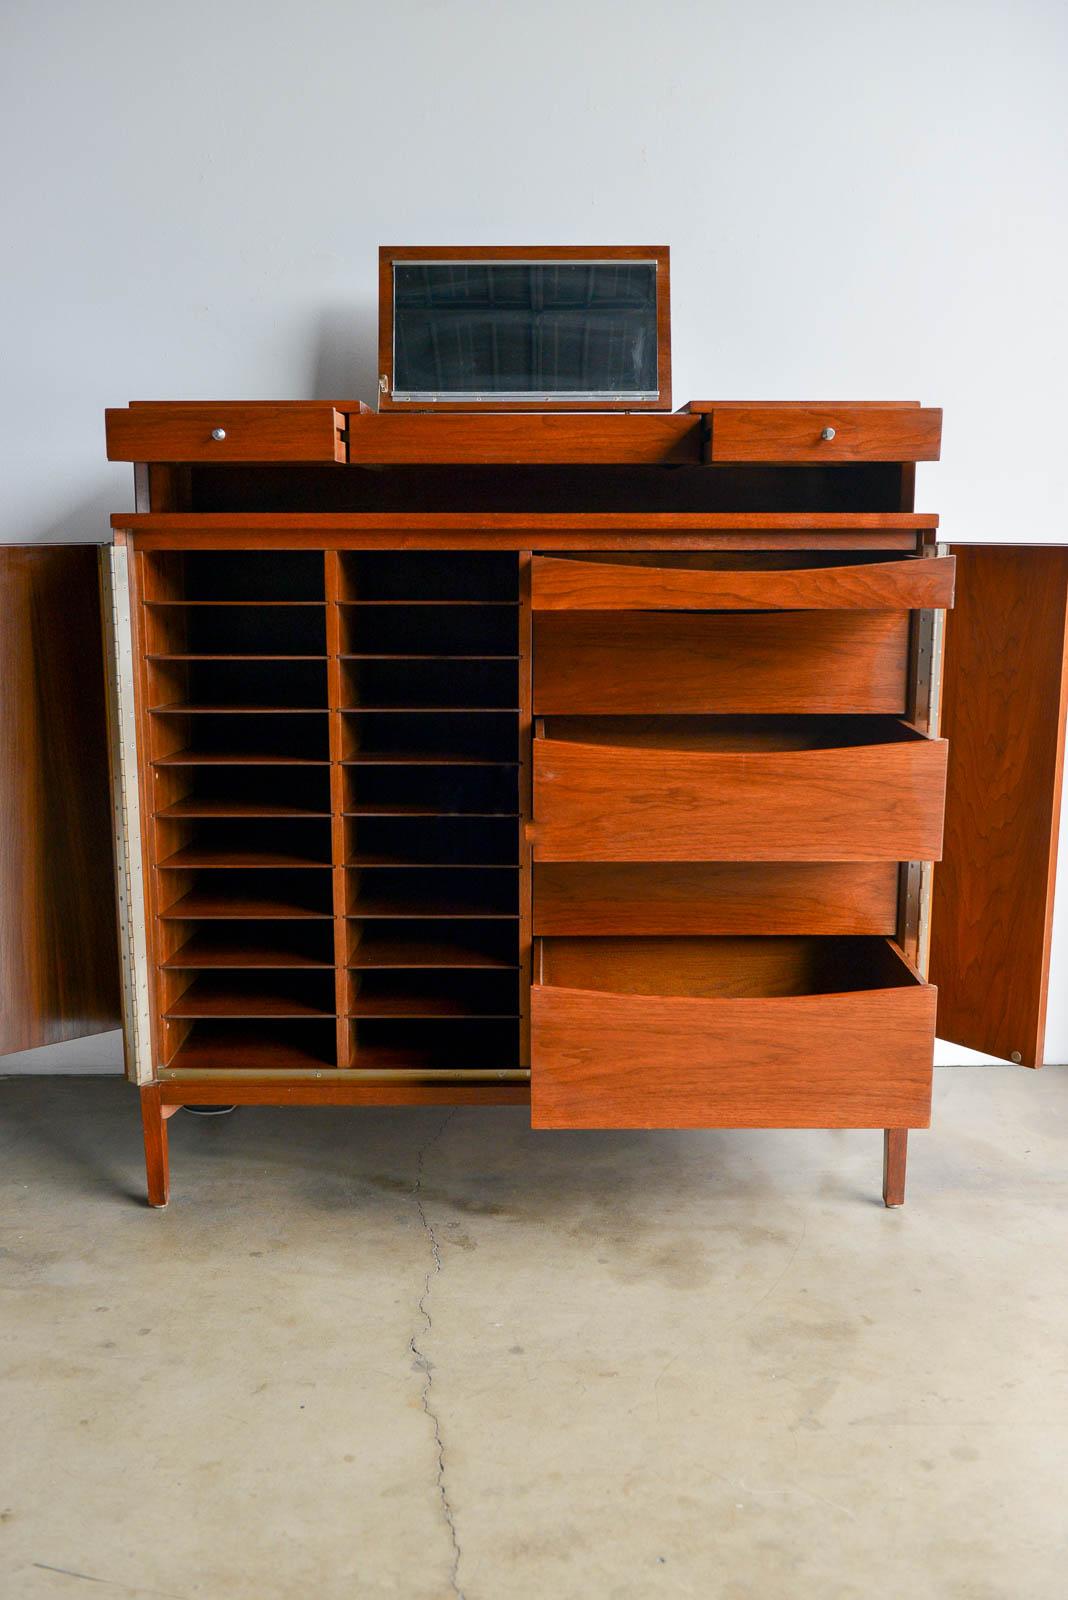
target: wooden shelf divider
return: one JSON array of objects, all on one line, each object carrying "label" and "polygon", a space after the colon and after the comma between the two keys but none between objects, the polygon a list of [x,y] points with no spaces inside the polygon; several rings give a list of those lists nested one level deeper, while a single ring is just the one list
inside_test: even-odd
[{"label": "wooden shelf divider", "polygon": [[348,927],[347,923],[348,877],[346,869],[345,775],[342,761],[345,745],[341,708],[344,695],[341,662],[341,615],[338,604],[342,591],[341,557],[337,551],[328,550],[324,553],[325,567],[326,623],[331,809],[331,842],[335,967],[336,1058],[339,1069],[352,1066],[352,1030],[348,1018],[351,1006],[352,978],[347,959]]},{"label": "wooden shelf divider", "polygon": [[[447,556],[397,552],[385,584],[379,558],[356,552],[338,557],[340,658],[336,678],[343,696],[341,805],[346,832],[349,1062],[355,1071],[475,1069],[490,1065],[519,1070],[520,946],[530,937],[522,859],[524,833],[519,798],[524,691],[517,685],[524,663],[518,564],[459,550]],[[425,837],[406,855],[403,838],[378,840],[366,830],[392,825],[396,828],[471,829],[463,841]],[[400,880],[379,868],[409,867]]]},{"label": "wooden shelf divider", "polygon": [[533,720],[532,688],[533,678],[532,645],[532,581],[533,563],[531,551],[518,554],[518,587],[520,606],[518,617],[519,668],[518,681],[520,708],[517,720],[517,757],[519,761],[517,836],[517,859],[519,863],[519,914],[518,951],[520,967],[519,1000],[519,1065],[529,1070],[531,1061],[531,1025],[530,1002],[533,956],[533,882],[532,849],[528,837],[532,814],[532,768],[531,763]]},{"label": "wooden shelf divider", "polygon": [[141,555],[145,758],[154,772],[155,800],[149,841],[158,950],[154,987],[160,1070],[281,1071],[336,1070],[336,955],[332,898],[334,855],[331,837],[327,614],[322,555],[182,552]]},{"label": "wooden shelf divider", "polygon": [[[399,1073],[518,1072],[527,1060],[530,940],[529,761],[530,558],[470,551],[390,553],[389,558],[327,548],[320,551],[322,599],[285,599],[287,553],[225,552],[212,565],[186,553],[147,555],[145,677],[149,764],[157,770],[152,842],[159,936],[157,1007],[162,1071]],[[320,587],[305,552],[296,593]]]}]

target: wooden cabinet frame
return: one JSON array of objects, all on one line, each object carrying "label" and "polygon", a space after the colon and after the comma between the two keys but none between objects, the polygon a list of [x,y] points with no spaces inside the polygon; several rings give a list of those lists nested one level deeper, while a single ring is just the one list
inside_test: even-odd
[{"label": "wooden cabinet frame", "polygon": [[[912,510],[912,461],[937,447],[935,415],[915,407],[723,407],[701,402],[679,417],[441,417],[437,448],[427,445],[435,420],[354,405],[229,406],[224,431],[235,441],[226,460],[189,434],[224,413],[215,407],[137,407],[108,421],[113,456],[136,455],[138,511],[115,517],[115,543],[102,554],[105,662],[128,1074],[141,1090],[153,1204],[167,1200],[166,1118],[180,1104],[522,1104],[533,1098],[561,1125],[866,1125],[859,1101],[831,1075],[805,1112],[791,1037],[808,1037],[813,1051],[838,1034],[872,1068],[862,1099],[885,1132],[884,1198],[903,1199],[906,1128],[925,1124],[935,995],[925,981],[929,944],[941,1033],[1036,1065],[1041,1056],[1065,705],[1067,558],[1061,549],[952,549],[937,544],[937,518]],[[625,750],[643,718],[663,748],[675,748],[695,785],[672,799],[670,763],[650,762],[647,834],[623,843],[628,762],[596,803],[596,847],[548,848],[536,753],[558,723],[594,724],[589,750]],[[28,984],[9,966],[12,1040],[28,1043],[85,1032],[60,994],[111,878],[105,853],[96,852],[94,888],[74,908],[58,940],[40,939],[17,896],[2,905],[8,940],[27,939],[42,975]],[[661,1094],[623,1107],[623,1082],[550,1095],[552,1084],[597,1085],[589,1072],[599,1007],[649,1035],[634,1059],[664,1063]],[[568,978],[566,1006],[530,984],[547,950],[628,940],[638,963],[618,992],[610,969],[586,991]],[[733,1064],[682,1091],[669,1077],[683,1033],[719,1040],[706,1072],[746,1033]],[[652,954],[682,940],[696,965],[694,994],[651,989]],[[725,755],[692,757],[671,719],[715,722]],[[40,692],[23,670],[5,717],[21,727],[40,715]],[[84,805],[107,805],[101,759],[71,774]],[[820,458],[806,431],[823,412],[848,441]],[[249,1040],[225,1065],[217,1019],[250,1022]],[[20,859],[57,865],[55,842],[11,834]],[[869,762],[897,773],[895,791],[849,789]],[[949,745],[945,857],[940,856],[941,779],[928,760]],[[776,783],[793,785],[790,841],[770,800]],[[94,979],[99,1026],[109,1026],[118,985]],[[730,459],[716,462],[715,416],[730,411]],[[880,438],[913,455],[890,463],[871,459]],[[766,458],[769,439],[798,441],[787,461]],[[885,1040],[899,1024],[909,1032],[909,1061]],[[722,827],[700,787],[715,772]],[[91,605],[81,658],[93,682]],[[943,726],[939,727],[943,617],[947,616]],[[980,753],[1004,742],[1004,758],[984,772]],[[74,853],[67,864],[86,887],[90,865]],[[844,809],[835,828],[824,814],[829,795]],[[822,775],[806,812],[805,772]],[[840,948],[842,983],[824,957]]]}]

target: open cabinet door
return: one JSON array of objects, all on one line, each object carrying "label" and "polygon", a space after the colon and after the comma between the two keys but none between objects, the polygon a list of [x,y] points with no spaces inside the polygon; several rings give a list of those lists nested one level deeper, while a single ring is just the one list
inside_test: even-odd
[{"label": "open cabinet door", "polygon": [[938,1035],[958,1044],[1031,1066],[1042,1065],[1068,687],[1068,547],[954,546],[957,563],[956,603],[946,622],[941,732],[949,741],[944,857],[934,868],[931,925],[930,981],[938,986]]},{"label": "open cabinet door", "polygon": [[0,1054],[62,1042],[120,1027],[120,989],[97,546],[0,546]]}]

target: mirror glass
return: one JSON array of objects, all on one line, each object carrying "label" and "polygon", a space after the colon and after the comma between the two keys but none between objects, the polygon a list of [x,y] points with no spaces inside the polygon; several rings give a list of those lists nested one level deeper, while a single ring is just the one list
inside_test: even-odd
[{"label": "mirror glass", "polygon": [[398,399],[557,398],[586,399],[658,399],[656,262],[395,262],[393,397]]}]

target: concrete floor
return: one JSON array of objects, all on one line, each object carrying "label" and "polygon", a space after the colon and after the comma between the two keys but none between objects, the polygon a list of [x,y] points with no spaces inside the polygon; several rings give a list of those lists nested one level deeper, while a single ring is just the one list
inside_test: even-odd
[{"label": "concrete floor", "polygon": [[1068,1589],[1068,1069],[940,1069],[933,1131],[912,1136],[908,1206],[892,1213],[878,1205],[880,1137],[873,1133],[531,1134],[522,1112],[249,1111],[208,1122],[179,1114],[171,1123],[173,1201],[163,1214],[144,1209],[135,1094],[120,1081],[32,1078],[0,1083],[0,1595],[9,1600],[163,1596],[178,1600],[586,1600],[1062,1600]]}]

